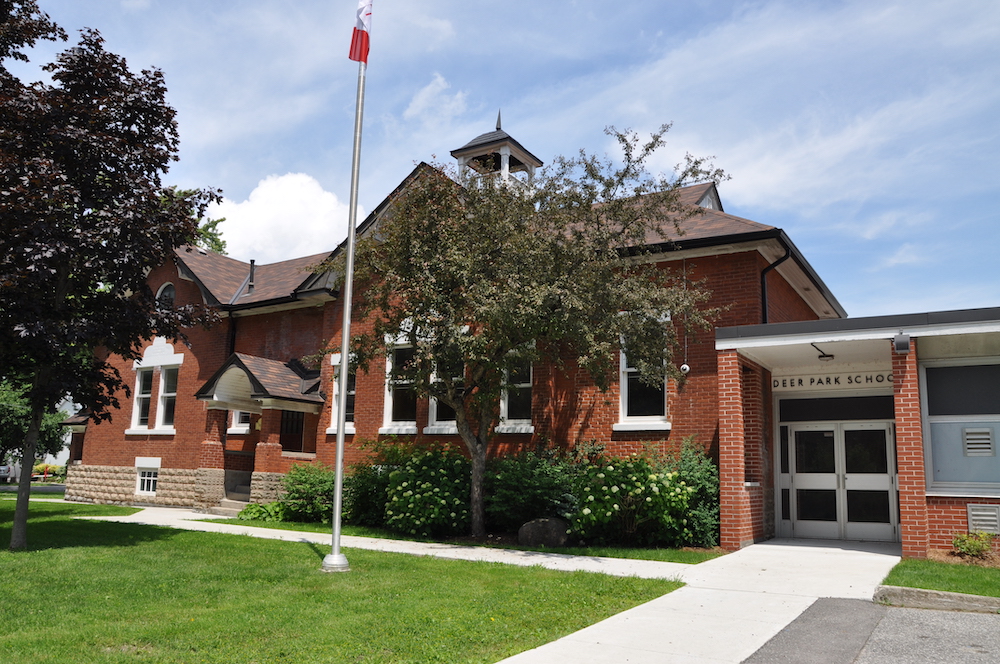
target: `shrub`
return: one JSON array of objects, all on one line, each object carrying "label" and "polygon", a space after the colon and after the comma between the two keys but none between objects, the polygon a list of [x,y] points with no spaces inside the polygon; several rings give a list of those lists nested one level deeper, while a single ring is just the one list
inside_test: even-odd
[{"label": "shrub", "polygon": [[678,474],[658,472],[648,460],[638,457],[624,459],[605,458],[599,463],[583,464],[578,484],[580,508],[572,518],[572,530],[581,536],[600,542],[633,545],[658,545],[677,546],[691,539],[686,517],[690,497],[694,490],[679,479]]},{"label": "shrub", "polygon": [[285,521],[285,517],[286,509],[284,504],[279,501],[263,504],[251,503],[244,507],[237,516],[238,519],[245,520],[272,522],[276,522]]},{"label": "shrub", "polygon": [[718,544],[720,519],[719,506],[719,475],[717,466],[700,445],[695,443],[692,436],[683,441],[680,451],[674,457],[669,457],[662,463],[661,470],[668,472],[676,472],[680,480],[693,490],[690,495],[687,519],[687,527],[691,534],[689,539],[685,544],[702,547],[713,547]]},{"label": "shrub", "polygon": [[386,506],[386,525],[395,530],[409,534],[429,537],[459,533],[468,527],[469,517],[470,465],[466,458],[447,448],[439,448],[415,453],[398,469],[389,474],[388,500]]},{"label": "shrub", "polygon": [[577,499],[574,493],[575,466],[568,460],[557,456],[527,452],[517,456],[491,460],[487,468],[484,482],[486,522],[489,528],[504,532],[515,532],[523,524],[536,518],[554,516],[569,519],[576,511]]},{"label": "shrub", "polygon": [[331,523],[335,491],[335,470],[322,464],[295,464],[283,480],[285,493],[279,501],[285,506],[285,520]]},{"label": "shrub", "polygon": [[365,462],[353,465],[349,475],[344,478],[344,521],[356,525],[384,527],[386,523],[386,507],[391,473],[401,468],[410,457],[425,450],[415,448],[412,442],[398,440],[393,437],[380,441],[361,441],[361,447],[369,450],[369,455]]},{"label": "shrub", "polygon": [[970,533],[956,533],[953,539],[953,547],[956,552],[963,557],[980,558],[984,558],[992,551],[993,534],[985,532],[978,531]]}]

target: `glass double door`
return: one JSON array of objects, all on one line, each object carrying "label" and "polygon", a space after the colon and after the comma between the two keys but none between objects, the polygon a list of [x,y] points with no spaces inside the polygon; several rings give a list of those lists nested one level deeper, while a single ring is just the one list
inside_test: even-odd
[{"label": "glass double door", "polygon": [[794,537],[897,541],[898,503],[895,478],[896,472],[891,423],[847,423],[804,424],[791,426],[791,514]]}]

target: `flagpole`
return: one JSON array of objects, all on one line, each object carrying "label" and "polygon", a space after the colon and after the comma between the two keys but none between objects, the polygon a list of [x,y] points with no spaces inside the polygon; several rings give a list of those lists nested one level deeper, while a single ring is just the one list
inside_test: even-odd
[{"label": "flagpole", "polygon": [[334,501],[332,519],[333,524],[331,553],[324,557],[321,570],[328,572],[345,572],[350,570],[346,556],[340,551],[343,478],[343,462],[345,445],[348,375],[350,367],[350,330],[352,306],[353,281],[358,191],[365,83],[367,65],[365,60],[360,60],[359,65],[353,152],[346,262],[344,284],[342,290],[343,314],[341,336],[341,355],[338,379],[338,402]]}]

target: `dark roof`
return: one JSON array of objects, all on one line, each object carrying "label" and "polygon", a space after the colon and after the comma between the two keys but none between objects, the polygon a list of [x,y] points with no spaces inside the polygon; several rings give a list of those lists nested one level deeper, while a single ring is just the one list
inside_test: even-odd
[{"label": "dark roof", "polygon": [[463,146],[450,152],[451,156],[457,157],[461,154],[478,151],[492,145],[499,145],[505,142],[512,144],[540,166],[543,162],[536,156],[525,148],[515,139],[502,129],[498,129],[493,131],[482,134],[473,139]]},{"label": "dark roof", "polygon": [[294,300],[296,292],[314,275],[308,269],[329,257],[332,252],[328,252],[254,267],[254,288],[252,293],[248,291],[250,264],[232,258],[194,247],[184,247],[177,250],[176,255],[186,276],[193,279],[199,284],[209,303],[240,308],[281,300]]},{"label": "dark roof", "polygon": [[218,380],[230,369],[234,367],[241,369],[246,373],[250,381],[252,389],[251,397],[255,399],[264,399],[268,398],[311,403],[323,403],[323,397],[318,393],[319,381],[319,371],[305,369],[296,359],[285,362],[235,352],[196,394],[197,399],[211,399],[215,391]]},{"label": "dark roof", "polygon": [[818,334],[834,332],[860,332],[872,330],[901,330],[935,327],[958,327],[967,325],[1000,323],[1000,307],[893,315],[779,323],[716,328],[716,339],[745,339],[786,335]]}]

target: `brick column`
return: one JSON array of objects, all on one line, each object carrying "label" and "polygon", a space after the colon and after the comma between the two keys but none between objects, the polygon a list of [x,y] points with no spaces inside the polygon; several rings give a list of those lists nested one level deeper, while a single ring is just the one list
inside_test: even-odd
[{"label": "brick column", "polygon": [[254,471],[268,473],[281,472],[281,454],[280,431],[282,414],[281,410],[265,408],[262,412],[260,423],[260,437],[255,449],[255,462]]},{"label": "brick column", "polygon": [[225,497],[225,483],[224,436],[228,420],[228,410],[208,409],[206,413],[205,435],[199,453],[199,464],[195,488],[195,501],[198,506],[206,508],[216,505]]},{"label": "brick column", "polygon": [[723,351],[718,354],[719,437],[720,505],[721,528],[720,545],[727,550],[736,550],[753,543],[753,533],[751,507],[745,484],[746,477],[745,456],[745,425],[743,409],[743,394],[741,370],[737,351]]},{"label": "brick column", "polygon": [[896,435],[895,436],[898,471],[899,515],[902,545],[903,557],[922,558],[927,557],[929,525],[926,492],[926,483],[918,375],[917,339],[911,338],[909,354],[892,354]]}]

